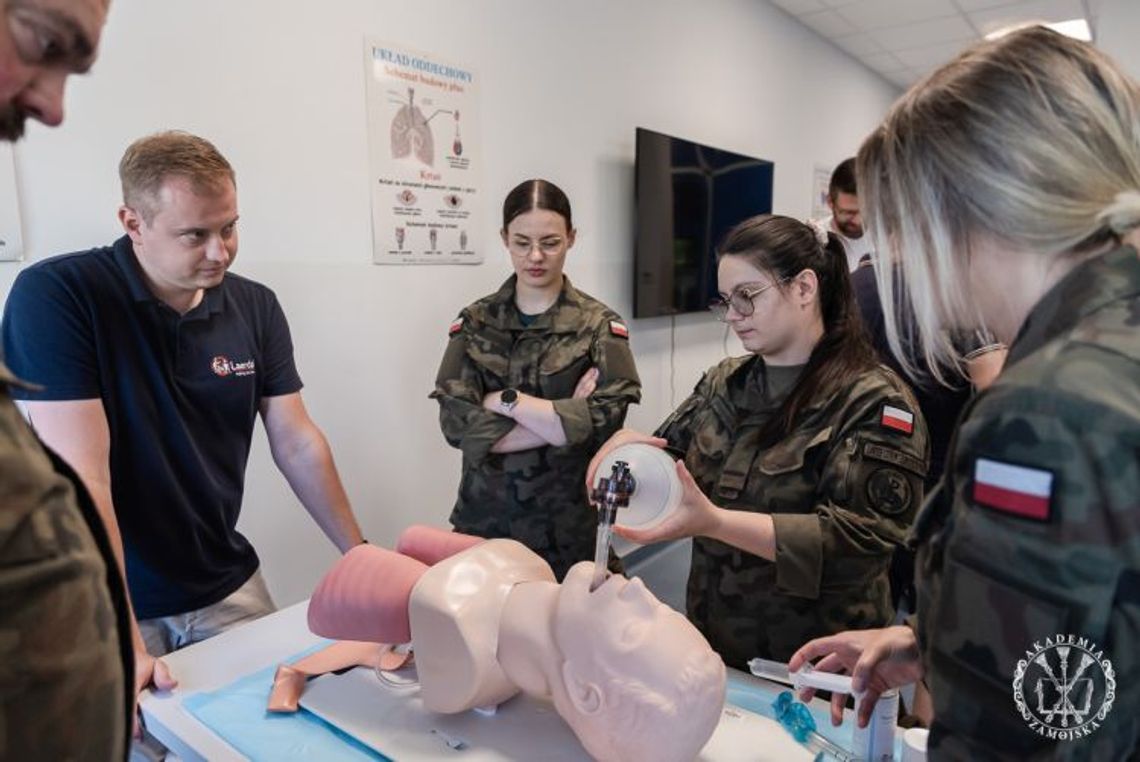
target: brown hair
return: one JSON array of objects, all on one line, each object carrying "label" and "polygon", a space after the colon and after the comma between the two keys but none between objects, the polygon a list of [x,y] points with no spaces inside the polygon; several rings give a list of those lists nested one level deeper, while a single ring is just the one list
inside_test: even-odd
[{"label": "brown hair", "polygon": [[538,209],[552,211],[564,217],[567,233],[573,230],[570,202],[566,195],[558,186],[544,179],[531,179],[518,184],[505,198],[503,206],[503,231],[506,231],[511,221],[520,215]]},{"label": "brown hair", "polygon": [[828,197],[834,202],[840,193],[852,195],[857,195],[856,168],[856,157],[849,157],[840,163],[832,172],[829,183]]},{"label": "brown hair", "polygon": [[843,244],[835,234],[827,233],[827,244],[821,244],[813,228],[790,217],[774,215],[760,215],[744,221],[729,231],[718,252],[718,260],[726,256],[740,256],[762,271],[769,273],[782,293],[789,287],[785,282],[808,268],[817,276],[819,305],[823,326],[823,335],[813,349],[806,366],[798,381],[777,412],[763,428],[759,437],[764,444],[778,441],[791,431],[800,413],[816,400],[829,398],[851,383],[855,377],[875,367],[877,360],[866,336],[853,295]]},{"label": "brown hair", "polygon": [[233,168],[212,143],[200,137],[181,131],[164,131],[138,139],[127,148],[119,164],[119,170],[124,204],[138,212],[149,225],[158,209],[158,197],[164,181],[172,175],[188,179],[196,193],[213,193],[227,180],[237,185]]}]

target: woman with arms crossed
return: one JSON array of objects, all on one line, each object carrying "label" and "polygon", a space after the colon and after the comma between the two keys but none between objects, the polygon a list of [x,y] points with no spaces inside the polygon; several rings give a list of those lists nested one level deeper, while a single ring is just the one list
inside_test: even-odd
[{"label": "woman with arms crossed", "polygon": [[582,479],[591,453],[623,423],[628,405],[640,400],[640,385],[628,340],[628,330],[618,314],[570,284],[562,269],[575,239],[569,200],[558,187],[542,179],[525,181],[510,192],[504,201],[502,238],[515,272],[498,291],[466,307],[451,325],[449,342],[431,396],[439,401],[441,427],[449,443],[464,452],[459,495],[450,520],[455,530],[483,537],[517,539],[544,558],[560,580],[574,562],[593,559],[596,516],[587,501]]}]

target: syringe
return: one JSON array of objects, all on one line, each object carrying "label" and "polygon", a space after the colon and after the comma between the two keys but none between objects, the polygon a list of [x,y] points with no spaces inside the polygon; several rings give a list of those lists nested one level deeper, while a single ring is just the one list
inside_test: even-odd
[{"label": "syringe", "polygon": [[595,559],[595,570],[590,590],[596,590],[606,579],[613,528],[616,521],[617,508],[628,506],[636,485],[627,462],[619,460],[613,464],[610,476],[600,478],[590,496],[591,501],[597,505],[598,513],[598,525],[596,537]]},{"label": "syringe", "polygon": [[812,663],[806,663],[796,672],[790,672],[786,663],[754,658],[747,663],[752,674],[765,679],[793,686],[798,691],[808,687],[838,693],[853,694],[852,680],[849,676],[814,670]]}]

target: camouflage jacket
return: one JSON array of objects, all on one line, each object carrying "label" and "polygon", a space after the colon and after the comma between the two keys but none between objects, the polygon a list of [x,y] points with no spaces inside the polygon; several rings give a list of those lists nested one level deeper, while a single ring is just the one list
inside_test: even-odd
[{"label": "camouflage jacket", "polygon": [[7,394],[6,386],[18,382],[0,362],[0,760],[123,760],[128,747],[133,703],[133,656],[125,591],[105,530],[85,489],[70,468],[40,444]]},{"label": "camouflage jacket", "polygon": [[[597,518],[585,495],[585,468],[596,449],[623,424],[628,405],[640,400],[640,385],[622,318],[603,304],[573,287],[567,278],[557,304],[524,327],[514,301],[514,275],[498,291],[465,308],[454,323],[431,397],[439,400],[441,428],[448,442],[463,452],[459,494],[450,519],[456,530],[488,538],[501,537],[516,539],[544,557],[560,579],[574,562],[592,559]],[[552,401],[565,429],[567,444],[503,454],[491,453],[491,446],[515,426],[513,419],[482,408],[484,395],[508,388]],[[601,371],[596,390],[588,399],[570,399],[579,379],[592,366]]]},{"label": "camouflage jacket", "polygon": [[709,538],[695,538],[687,597],[688,615],[730,666],[743,668],[747,660],[756,656],[784,661],[808,639],[849,629],[887,625],[893,616],[887,571],[893,551],[902,544],[922,496],[929,451],[926,430],[911,392],[890,370],[880,366],[855,379],[839,396],[814,403],[801,413],[791,433],[773,446],[759,446],[760,429],[783,401],[766,395],[765,366],[758,356],[726,359],[706,373],[692,394],[656,432],[681,453],[701,490],[716,504],[726,508],[772,514],[775,527],[776,559],[769,561]]},{"label": "camouflage jacket", "polygon": [[[969,406],[958,428],[946,475],[916,523],[919,638],[936,713],[931,739],[931,758],[994,758],[1119,759],[1140,758],[1140,262],[1134,249],[1123,248],[1081,264],[1038,302],[1025,322],[999,379]],[[1115,671],[1115,703],[1104,719],[1094,717],[1108,687],[1100,664],[1089,664],[1078,648],[1053,649],[1057,636],[1081,638],[1096,644]],[[1073,740],[1056,740],[1040,721],[1042,706],[1057,725],[1074,729],[1093,719]],[[1014,698],[1014,682],[1019,686],[1027,720]],[[1027,668],[1018,679],[1018,661]]]}]

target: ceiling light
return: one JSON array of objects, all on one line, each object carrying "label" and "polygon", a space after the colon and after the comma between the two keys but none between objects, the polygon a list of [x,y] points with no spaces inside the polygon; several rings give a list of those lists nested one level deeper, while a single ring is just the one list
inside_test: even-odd
[{"label": "ceiling light", "polygon": [[985,35],[986,39],[990,40],[1002,37],[1014,31],[1030,26],[1039,25],[1044,26],[1061,34],[1083,41],[1092,41],[1092,34],[1088,22],[1084,17],[1056,22],[1021,22],[1003,27]]}]

